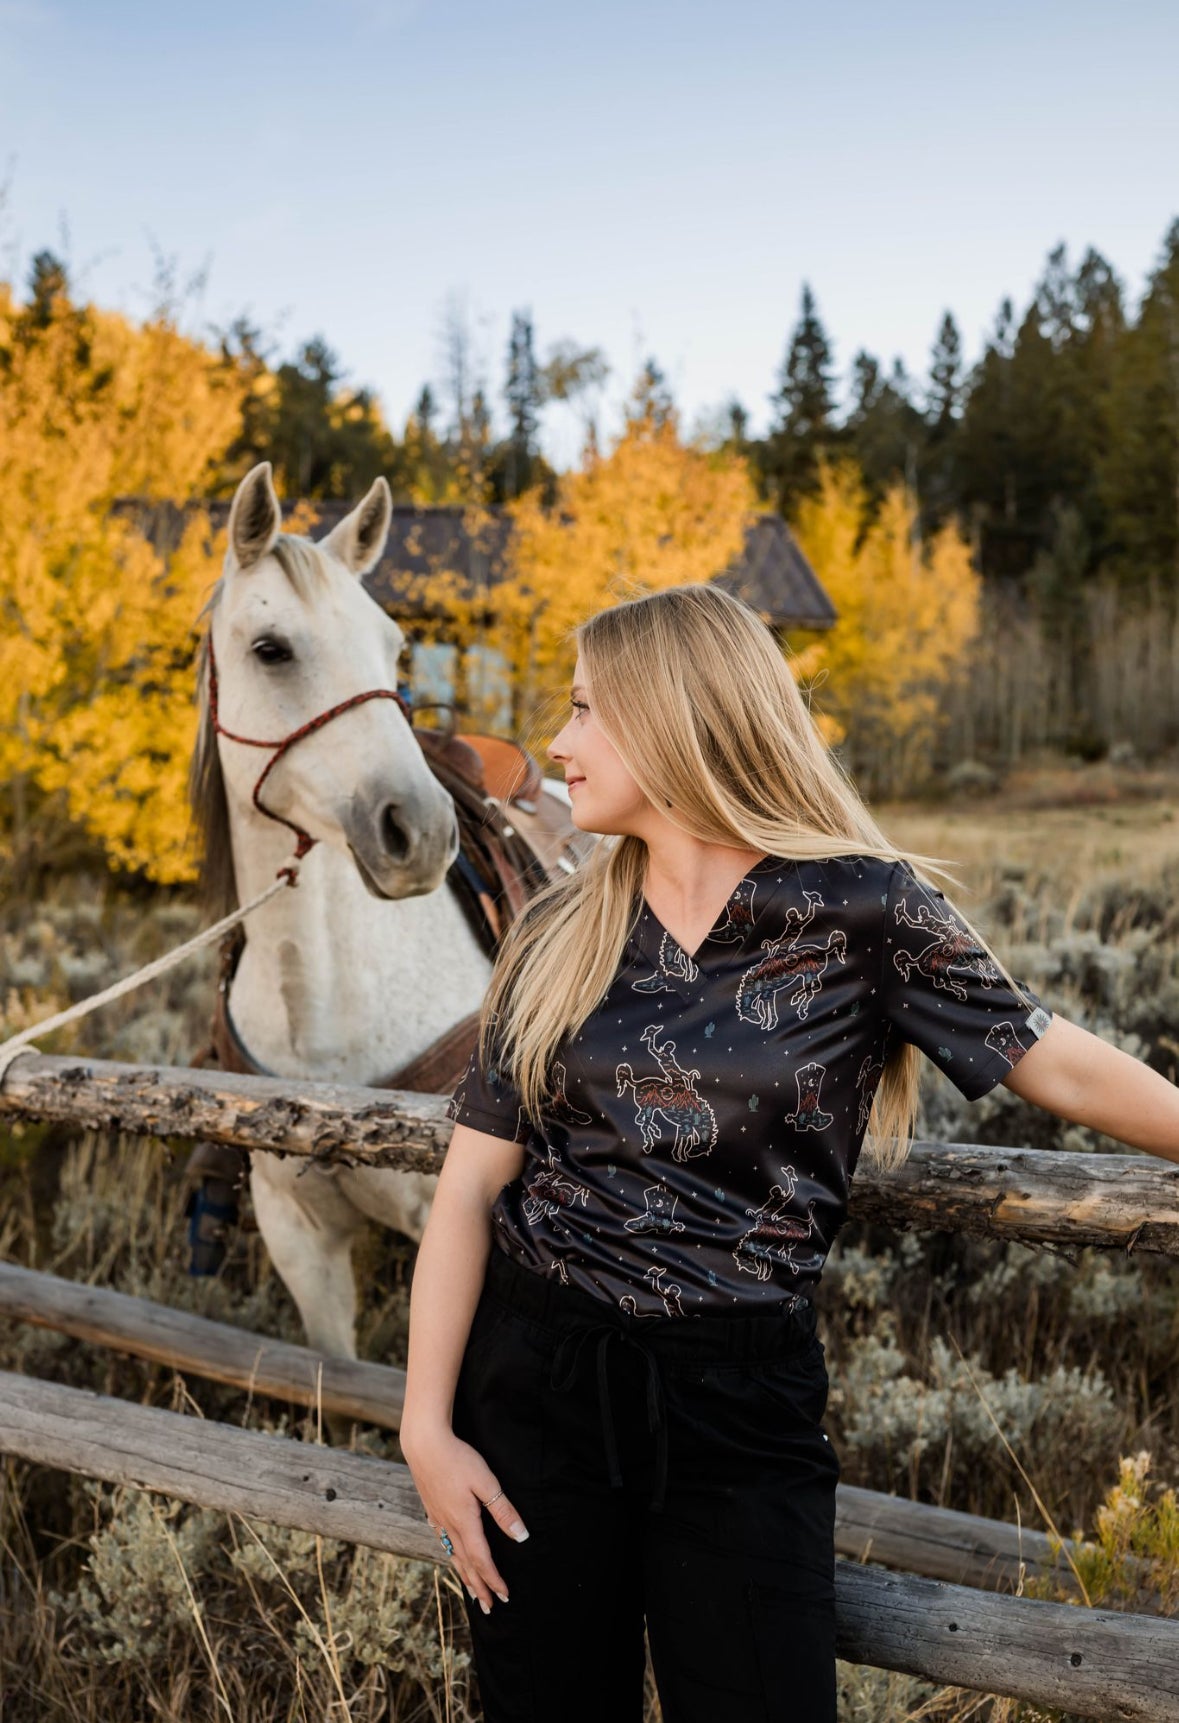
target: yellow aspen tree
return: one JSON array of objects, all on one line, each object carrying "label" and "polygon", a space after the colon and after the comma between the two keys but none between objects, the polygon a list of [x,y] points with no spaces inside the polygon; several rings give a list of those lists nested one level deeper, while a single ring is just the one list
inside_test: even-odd
[{"label": "yellow aspen tree", "polygon": [[978,629],[980,584],[967,543],[951,524],[921,543],[914,501],[901,483],[890,487],[872,516],[861,477],[852,463],[823,462],[815,494],[799,505],[794,529],[800,545],[838,611],[838,621],[821,641],[809,644],[799,656],[797,670],[833,740],[842,741],[849,766],[874,793],[896,793],[920,783],[931,772],[943,694],[954,677],[962,671]]},{"label": "yellow aspen tree", "polygon": [[527,723],[544,697],[570,678],[575,658],[568,632],[586,616],[629,593],[712,579],[740,555],[756,499],[745,459],[730,452],[708,450],[681,439],[675,415],[648,409],[631,417],[607,454],[589,445],[579,469],[560,478],[554,506],[546,507],[540,490],[530,491],[509,506],[514,530],[511,577],[492,590],[493,623],[487,639],[506,659],[516,693],[518,723]]},{"label": "yellow aspen tree", "polygon": [[0,778],[9,782],[14,809],[29,794],[64,797],[70,815],[104,845],[112,862],[138,867],[163,881],[185,876],[177,827],[184,816],[184,781],[191,735],[190,670],[197,610],[216,573],[206,527],[193,526],[169,569],[130,521],[112,510],[117,497],[128,494],[183,503],[200,489],[240,424],[242,382],[232,366],[180,332],[164,313],[141,325],[57,298],[34,317],[0,284]]}]

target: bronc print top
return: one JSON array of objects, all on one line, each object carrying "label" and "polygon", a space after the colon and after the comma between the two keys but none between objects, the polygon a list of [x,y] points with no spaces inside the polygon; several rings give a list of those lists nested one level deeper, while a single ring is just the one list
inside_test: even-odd
[{"label": "bronc print top", "polygon": [[696,952],[687,955],[640,896],[623,960],[603,1002],[553,1059],[555,1089],[540,1120],[525,1119],[518,1093],[495,1067],[480,1068],[477,1051],[447,1108],[450,1119],[527,1146],[524,1170],[501,1190],[492,1212],[498,1245],[521,1264],[605,1299],[633,1316],[719,1313],[789,1304],[810,1294],[846,1212],[849,1187],[885,1059],[898,1040],[915,1043],[973,1100],[996,1085],[1044,1032],[1052,1016],[1034,997],[1030,1012],[938,891],[920,884],[907,864],[860,856],[797,862],[767,855],[746,874]]}]

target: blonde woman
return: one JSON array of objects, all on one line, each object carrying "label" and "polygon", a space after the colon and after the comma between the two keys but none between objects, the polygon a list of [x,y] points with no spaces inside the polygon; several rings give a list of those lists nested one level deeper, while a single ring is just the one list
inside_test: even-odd
[{"label": "blonde woman", "polygon": [[566,772],[576,824],[604,837],[583,869],[535,899],[504,941],[485,1002],[480,1045],[448,1109],[455,1128],[413,1277],[403,1448],[426,1510],[465,1585],[486,1723],[639,1723],[646,1630],[665,1723],[835,1723],[834,1507],[839,1464],[822,1426],[828,1383],[811,1297],[844,1213],[861,1144],[886,1163],[901,1160],[911,1142],[921,1053],[931,1056],[970,1099],[1002,1082],[1034,1103],[1151,1151],[1179,1159],[1179,1091],[1144,1065],[1057,1017],[1010,978],[944,895],[882,833],[823,745],[774,638],[753,610],[711,585],[675,588],[615,605],[580,626],[571,715],[549,750]]}]

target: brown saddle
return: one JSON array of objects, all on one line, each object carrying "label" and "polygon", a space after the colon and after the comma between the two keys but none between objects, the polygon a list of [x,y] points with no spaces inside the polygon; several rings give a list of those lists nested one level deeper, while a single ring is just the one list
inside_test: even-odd
[{"label": "brown saddle", "polygon": [[[475,930],[490,956],[529,897],[550,881],[576,869],[596,840],[573,825],[563,801],[543,791],[543,776],[535,758],[521,746],[503,738],[419,728],[415,732],[429,767],[455,801],[460,833],[460,855],[448,881],[457,891]],[[371,1086],[434,1093],[450,1092],[463,1074],[477,1038],[479,1015],[476,1011],[457,1024],[413,1060]],[[246,940],[240,925],[224,942],[210,1044],[197,1061],[242,1074],[265,1075],[239,1037],[229,1012],[228,995]],[[190,1173],[205,1171],[199,1149],[188,1165]]]}]

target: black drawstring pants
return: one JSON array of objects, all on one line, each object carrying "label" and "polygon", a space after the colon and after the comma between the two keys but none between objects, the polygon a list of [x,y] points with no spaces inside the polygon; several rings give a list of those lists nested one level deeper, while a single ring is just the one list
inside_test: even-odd
[{"label": "black drawstring pants", "polygon": [[811,1304],[792,1313],[650,1318],[625,1315],[606,1302],[523,1268],[494,1246],[455,1392],[454,1430],[485,1457],[531,1533],[519,1546],[484,1512],[484,1528],[511,1601],[467,1605],[486,1723],[641,1723],[645,1624],[665,1723],[835,1723],[834,1506],[839,1464],[822,1427],[828,1380]]}]

